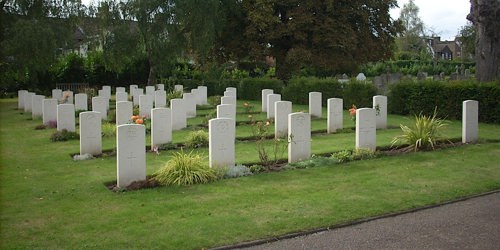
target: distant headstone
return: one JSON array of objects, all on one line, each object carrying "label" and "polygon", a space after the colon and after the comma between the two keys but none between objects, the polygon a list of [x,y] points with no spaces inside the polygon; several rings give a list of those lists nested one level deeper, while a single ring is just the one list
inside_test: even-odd
[{"label": "distant headstone", "polygon": [[275,102],[280,101],[281,101],[281,95],[279,94],[271,94],[267,95],[267,119],[274,119],[275,113]]},{"label": "distant headstone", "polygon": [[237,89],[234,87],[227,87],[226,90],[229,93],[231,93],[227,95],[229,96],[233,96],[236,100],[237,98]]},{"label": "distant headstone", "polygon": [[310,114],[306,113],[299,112],[289,114],[288,119],[288,137],[289,141],[288,146],[288,162],[291,163],[308,159],[311,154],[311,119]]},{"label": "distant headstone", "polygon": [[116,105],[116,126],[121,125],[128,124],[131,120],[132,115],[133,117],[133,103],[129,101],[123,101],[121,102],[117,102]]},{"label": "distant headstone", "polygon": [[167,91],[161,90],[157,90],[156,92],[155,90],[155,95],[154,100],[155,104],[155,108],[163,108],[167,107],[166,92]]},{"label": "distant headstone", "polygon": [[202,105],[202,98],[200,94],[200,90],[196,88],[191,90],[191,93],[194,97],[196,106],[197,105]]},{"label": "distant headstone", "polygon": [[322,93],[320,92],[310,92],[309,95],[309,114],[311,114],[311,117],[316,118],[321,118],[322,116]]},{"label": "distant headstone", "polygon": [[355,149],[367,149],[372,151],[376,151],[376,119],[375,110],[371,108],[361,108],[357,109],[356,116],[356,130]]},{"label": "distant headstone", "polygon": [[56,99],[44,99],[43,102],[43,108],[42,106],[43,114],[43,118],[42,116],[43,124],[45,125],[49,125],[50,122],[57,122],[57,110],[58,100]]},{"label": "distant headstone", "polygon": [[155,86],[146,86],[146,95],[149,95],[154,96],[155,92]]},{"label": "distant headstone", "polygon": [[275,137],[276,139],[281,138],[286,138],[288,134],[288,115],[292,113],[292,102],[288,101],[279,101],[275,102],[275,122],[274,120],[275,128]]},{"label": "distant headstone", "polygon": [[135,92],[135,91],[138,87],[138,85],[129,85],[129,92],[131,96],[133,96]]},{"label": "distant headstone", "polygon": [[79,114],[80,128],[80,155],[89,154],[94,156],[102,154],[102,146],[101,123],[101,116],[99,112],[91,111],[86,112],[82,112]]},{"label": "distant headstone", "polygon": [[153,97],[150,95],[140,95],[139,100],[139,115],[142,117],[150,118],[151,112],[151,111],[153,108]]},{"label": "distant headstone", "polygon": [[[237,103],[236,98],[233,96],[225,96],[221,97],[221,104],[229,104],[236,105]],[[232,95],[232,92],[231,93]]]},{"label": "distant headstone", "polygon": [[228,118],[218,118],[209,120],[209,166],[212,168],[221,168],[234,166],[235,162],[235,120]]},{"label": "distant headstone", "polygon": [[274,93],[273,89],[263,89],[261,92],[261,97],[262,107],[261,111],[263,112],[267,112],[267,95],[272,94]]},{"label": "distant headstone", "polygon": [[366,81],[366,75],[365,77],[364,73],[359,73],[356,78],[357,81]]},{"label": "distant headstone", "polygon": [[478,141],[478,122],[479,106],[479,102],[474,100],[467,100],[463,102],[462,121],[462,143],[472,143]]},{"label": "distant headstone", "polygon": [[58,100],[62,98],[62,90],[60,89],[52,89],[51,95],[52,99],[56,99]]},{"label": "distant headstone", "polygon": [[116,96],[116,102],[128,101],[128,93],[124,92],[117,92],[115,98]]},{"label": "distant headstone", "polygon": [[232,104],[220,104],[222,105],[217,105],[217,118],[229,118],[235,120],[236,118],[236,105]]},{"label": "distant headstone", "polygon": [[185,107],[184,102],[182,99],[174,99],[170,100],[171,115],[172,123],[172,129],[173,131],[180,130],[187,127],[187,120]]},{"label": "distant headstone", "polygon": [[83,93],[79,93],[74,96],[75,100],[75,110],[80,111],[87,111],[88,109],[88,99],[87,94]]},{"label": "distant headstone", "polygon": [[146,162],[145,139],[145,126],[136,124],[125,124],[117,127],[117,143],[116,141],[117,149],[117,187],[121,188],[125,188],[133,182],[146,180]]},{"label": "distant headstone", "polygon": [[345,83],[349,82],[349,78],[345,73],[343,74],[338,78],[337,79],[338,82],[341,83]]},{"label": "distant headstone", "polygon": [[151,112],[151,146],[152,150],[155,146],[168,143],[172,141],[171,115],[171,110],[168,108],[154,108]]},{"label": "distant headstone", "polygon": [[121,93],[126,93],[126,88],[124,87],[116,87],[115,91],[117,92],[114,94]]},{"label": "distant headstone", "polygon": [[327,101],[327,110],[328,114],[327,119],[327,133],[334,133],[339,129],[343,129],[343,99],[339,98],[329,98]]},{"label": "distant headstone", "polygon": [[190,118],[196,117],[196,101],[195,96],[191,93],[184,93],[183,96],[184,103],[185,105],[186,115],[189,119]]},{"label": "distant headstone", "polygon": [[174,85],[174,91],[183,93],[184,92],[184,88],[183,85]]},{"label": "distant headstone", "polygon": [[62,104],[74,104],[74,95],[73,91],[67,90],[68,91],[63,91],[62,96],[62,98],[60,102]]},{"label": "distant headstone", "polygon": [[207,87],[205,86],[198,86],[198,89],[200,92],[201,105],[205,105],[208,104],[208,100]]},{"label": "distant headstone", "polygon": [[24,98],[25,94],[29,93],[28,92],[27,90],[18,90],[18,109],[20,110],[24,110],[24,104],[25,106]]},{"label": "distant headstone", "polygon": [[104,85],[106,86],[102,86],[102,89],[104,93],[103,92],[103,96],[107,98],[108,100],[111,99],[111,86]]},{"label": "distant headstone", "polygon": [[142,95],[144,95],[143,89],[141,88],[136,88],[134,92],[133,93],[133,102],[134,106],[138,106],[139,104],[139,97]]},{"label": "distant headstone", "polygon": [[36,94],[32,92],[28,92],[24,94],[24,112],[32,112],[32,97]]},{"label": "distant headstone", "polygon": [[106,120],[107,118],[107,106],[109,102],[107,98],[105,97],[98,96],[92,98],[92,111],[99,112],[102,120]]},{"label": "distant headstone", "polygon": [[376,119],[376,129],[386,129],[387,127],[387,96],[379,95],[375,96],[373,96],[372,100],[373,106],[374,111],[375,109]]},{"label": "distant headstone", "polygon": [[32,118],[33,120],[37,119],[42,118],[43,112],[43,101],[45,97],[46,96],[40,95],[33,95],[32,98]]},{"label": "distant headstone", "polygon": [[163,84],[158,84],[156,85],[157,89],[157,90],[164,91],[165,91],[165,85]]},{"label": "distant headstone", "polygon": [[59,104],[57,107],[57,131],[61,131],[65,129],[70,132],[74,132],[76,131],[75,124],[75,109],[73,104]]}]

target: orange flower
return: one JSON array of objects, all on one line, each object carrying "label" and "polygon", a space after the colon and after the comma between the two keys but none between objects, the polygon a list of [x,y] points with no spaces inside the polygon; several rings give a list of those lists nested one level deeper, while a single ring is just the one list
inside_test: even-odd
[{"label": "orange flower", "polygon": [[139,118],[139,116],[135,115],[130,118],[135,121],[135,120]]},{"label": "orange flower", "polygon": [[143,124],[144,122],[144,120],[142,119],[136,119],[135,122],[137,124]]},{"label": "orange flower", "polygon": [[356,111],[357,109],[355,105],[351,105],[353,106],[349,109],[349,112],[351,116],[355,116],[356,115]]}]

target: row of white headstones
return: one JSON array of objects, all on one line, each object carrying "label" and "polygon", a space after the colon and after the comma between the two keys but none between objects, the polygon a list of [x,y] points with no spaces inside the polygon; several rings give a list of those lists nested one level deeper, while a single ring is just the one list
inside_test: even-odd
[{"label": "row of white headstones", "polygon": [[[272,89],[263,89],[262,94],[262,112],[267,112],[267,118],[275,121],[275,138],[288,137],[288,162],[303,161],[311,156],[311,117],[322,118],[322,94],[318,92],[309,92],[309,113],[300,112],[292,113],[292,103],[288,101],[281,101],[281,95],[273,93]],[[135,181],[145,180],[146,176],[145,126],[136,124],[128,124],[132,115],[133,102],[118,100],[119,95],[127,94],[120,86],[116,89],[117,143],[117,187],[125,187]],[[169,108],[161,107],[163,101],[156,102],[156,108],[152,108],[151,94],[141,95],[142,90],[133,85],[129,88],[134,100],[139,99],[138,104],[142,113],[151,118],[151,148],[172,141],[172,132],[186,127],[186,118],[196,116],[196,105],[206,104],[206,87],[202,86],[183,94],[183,99],[172,99]],[[209,167],[224,167],[235,166],[235,157],[236,107],[237,92],[236,88],[227,88],[217,108],[217,118],[209,120]],[[357,110],[356,119],[355,148],[376,150],[376,129],[385,129],[387,125],[387,96],[373,96],[373,108],[362,108]],[[80,113],[80,154],[98,155],[102,153],[101,123],[103,119],[102,112],[106,112],[109,107],[110,94],[99,91],[100,97],[94,97],[92,103],[93,111]],[[57,99],[47,99],[20,89],[18,108],[33,112],[35,106],[42,106],[42,117],[46,111],[51,114],[56,110],[58,130],[67,129],[74,132],[75,122],[74,114],[75,109],[73,104],[57,104]],[[468,100],[463,102],[463,143],[475,142],[478,137],[478,101]],[[327,133],[333,133],[343,128],[343,99],[330,97],[327,101]],[[154,100],[160,100],[165,91],[160,89],[146,92],[155,94]],[[176,84],[175,89],[182,92],[183,86]],[[103,98],[104,102],[94,102],[94,98]],[[52,97],[58,97],[59,90],[55,90]],[[44,106],[53,106],[55,102],[56,107],[52,109]],[[194,105],[194,113],[189,113],[192,108]]]}]

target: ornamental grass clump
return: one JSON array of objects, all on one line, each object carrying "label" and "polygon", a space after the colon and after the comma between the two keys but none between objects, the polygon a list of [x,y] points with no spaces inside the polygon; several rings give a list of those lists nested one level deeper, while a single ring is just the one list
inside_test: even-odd
[{"label": "ornamental grass clump", "polygon": [[209,143],[209,137],[208,132],[207,132],[203,130],[197,130],[199,131],[194,131],[190,132],[187,138],[186,144],[185,144],[187,148],[192,148],[207,147]]},{"label": "ornamental grass clump", "polygon": [[193,152],[187,153],[181,151],[173,154],[171,158],[164,167],[154,174],[153,180],[162,185],[172,185],[183,186],[210,182],[218,179],[217,171],[209,167],[208,164],[202,156],[198,154],[194,154]]},{"label": "ornamental grass clump", "polygon": [[432,116],[421,115],[415,116],[415,123],[413,127],[409,127],[401,124],[400,126],[402,130],[403,134],[394,138],[392,141],[392,146],[398,143],[406,144],[410,145],[406,149],[407,151],[430,150],[434,150],[434,147],[439,139],[441,139],[441,129],[447,125],[445,120],[438,118],[436,108]]}]

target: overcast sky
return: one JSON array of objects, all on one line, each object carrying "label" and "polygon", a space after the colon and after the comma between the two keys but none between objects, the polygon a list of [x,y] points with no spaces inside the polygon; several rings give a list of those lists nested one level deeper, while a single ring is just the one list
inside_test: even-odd
[{"label": "overcast sky", "polygon": [[[470,10],[470,0],[415,0],[416,5],[419,7],[419,15],[425,25],[437,34],[441,36],[443,40],[453,40],[458,33],[459,29],[467,23],[466,17]],[[399,17],[400,8],[391,10],[391,16],[395,19]],[[401,9],[404,4],[408,3],[409,0],[397,0]],[[99,0],[81,0],[85,4],[92,2],[96,2]]]}]

